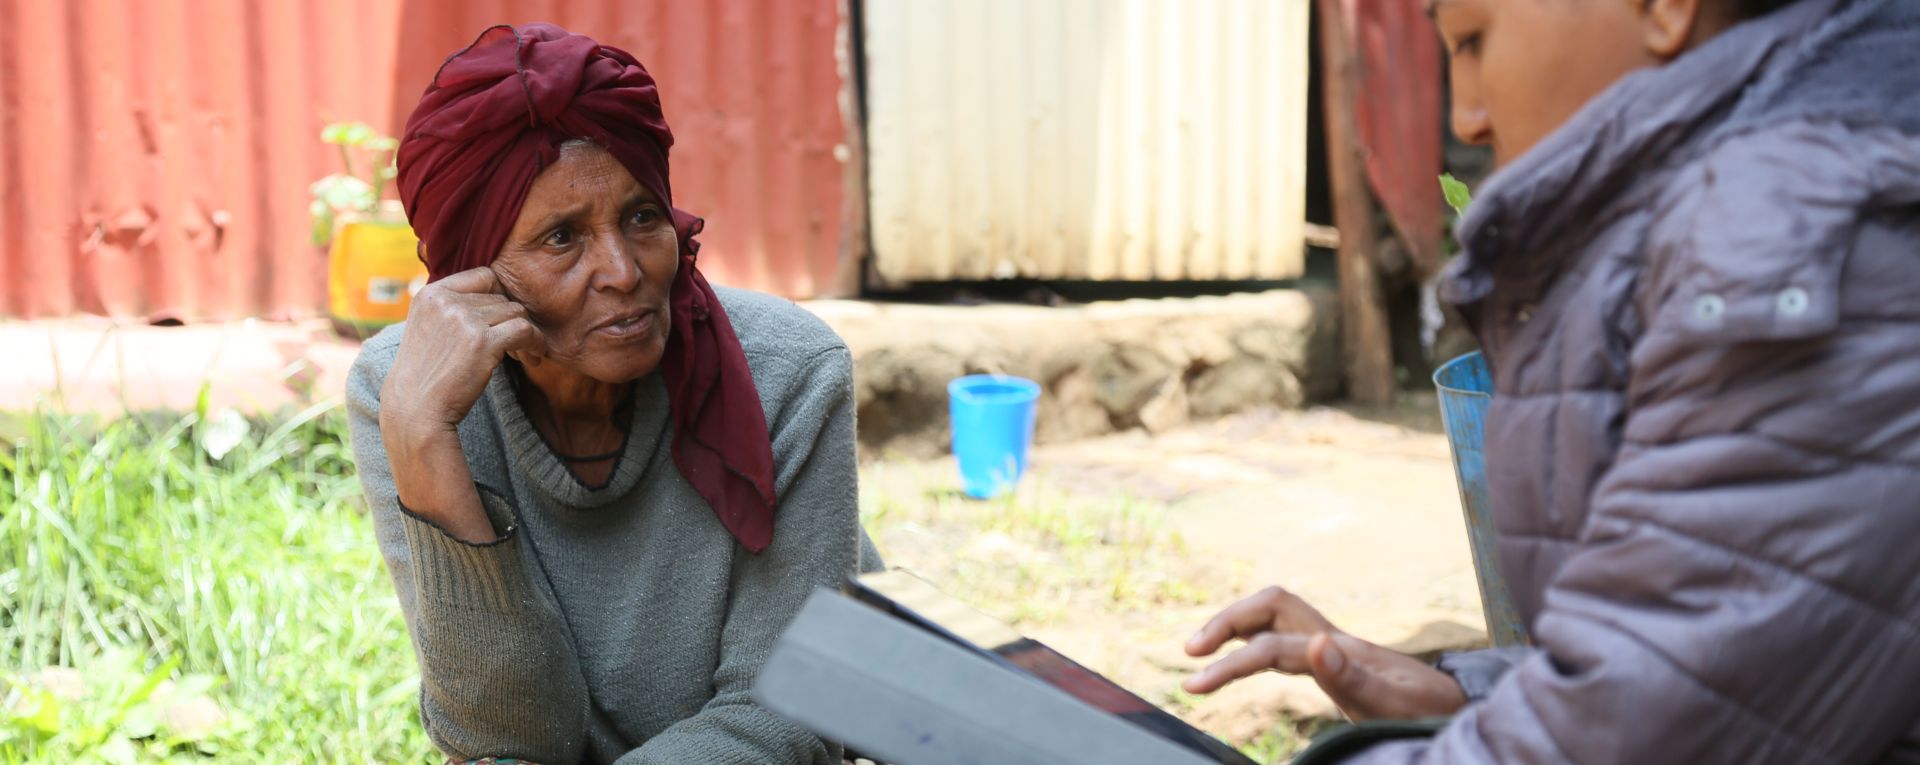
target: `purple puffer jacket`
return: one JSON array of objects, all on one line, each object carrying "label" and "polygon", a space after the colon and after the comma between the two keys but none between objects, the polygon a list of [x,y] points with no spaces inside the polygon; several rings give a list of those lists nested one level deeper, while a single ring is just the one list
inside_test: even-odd
[{"label": "purple puffer jacket", "polygon": [[1375,746],[1356,761],[1450,763],[1836,763],[1920,761],[1920,0],[1805,0],[1735,28],[1667,66],[1628,76],[1484,186],[1459,230],[1466,253],[1450,270],[1442,293],[1466,312],[1492,364],[1497,392],[1487,419],[1487,462],[1503,572],[1537,647],[1454,659],[1454,669],[1509,661],[1496,683],[1459,675],[1474,701],[1433,741]]}]

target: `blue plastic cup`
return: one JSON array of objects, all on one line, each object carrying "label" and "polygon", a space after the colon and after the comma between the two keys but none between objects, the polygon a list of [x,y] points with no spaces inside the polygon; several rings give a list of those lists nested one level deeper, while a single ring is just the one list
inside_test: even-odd
[{"label": "blue plastic cup", "polygon": [[995,375],[975,375],[954,379],[948,386],[953,436],[953,451],[957,460],[965,493],[973,498],[985,499],[1002,495],[1013,488],[1025,471],[1036,420],[1036,405],[1041,389],[1037,383],[1023,378]]},{"label": "blue plastic cup", "polygon": [[1491,372],[1482,354],[1476,351],[1459,357],[1441,366],[1434,374],[1443,421],[1455,467],[1485,618],[1495,646],[1524,645],[1528,639],[1500,568],[1485,460],[1485,417],[1495,391]]}]

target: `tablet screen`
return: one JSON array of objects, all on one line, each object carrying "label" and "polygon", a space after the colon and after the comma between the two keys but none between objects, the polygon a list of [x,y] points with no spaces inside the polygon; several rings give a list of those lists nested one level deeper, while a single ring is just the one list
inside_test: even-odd
[{"label": "tablet screen", "polygon": [[1025,637],[1008,626],[947,595],[910,573],[897,570],[857,577],[849,580],[849,595],[1056,688],[1093,707],[1118,716],[1150,732],[1221,764],[1256,765],[1251,758],[1045,645]]}]

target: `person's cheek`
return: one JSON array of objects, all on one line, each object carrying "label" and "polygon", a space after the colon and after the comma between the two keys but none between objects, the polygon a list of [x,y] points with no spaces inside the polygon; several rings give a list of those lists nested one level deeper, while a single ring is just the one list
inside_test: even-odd
[{"label": "person's cheek", "polygon": [[577,260],[560,267],[548,262],[546,270],[520,269],[517,275],[526,288],[518,294],[520,302],[527,307],[530,320],[545,334],[556,356],[566,357],[577,352],[589,339],[585,324],[589,320],[585,286],[587,276]]},{"label": "person's cheek", "polygon": [[679,266],[679,251],[677,234],[668,227],[663,233],[657,234],[646,250],[645,262],[643,266],[648,281],[663,286],[671,284]]},{"label": "person's cheek", "polygon": [[550,328],[544,310],[547,302],[539,288],[541,280],[528,274],[528,267],[520,253],[497,258],[491,268],[495,273],[503,291],[508,298],[526,307],[531,321],[543,330]]}]

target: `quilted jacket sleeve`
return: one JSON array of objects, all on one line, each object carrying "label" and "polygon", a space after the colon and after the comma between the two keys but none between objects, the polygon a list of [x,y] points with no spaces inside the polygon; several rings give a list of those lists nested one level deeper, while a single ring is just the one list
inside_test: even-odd
[{"label": "quilted jacket sleeve", "polygon": [[[1638,312],[1647,324],[1634,345],[1621,451],[1599,485],[1579,548],[1551,582],[1534,631],[1538,647],[1432,741],[1375,747],[1357,761],[1449,763],[1862,762],[1884,757],[1920,715],[1920,428],[1920,188],[1887,181],[1889,169],[1916,156],[1863,134],[1846,142],[1822,141],[1817,127],[1802,135],[1777,135],[1736,145],[1699,167],[1653,237]],[[1885,161],[1860,161],[1880,148]]]}]

